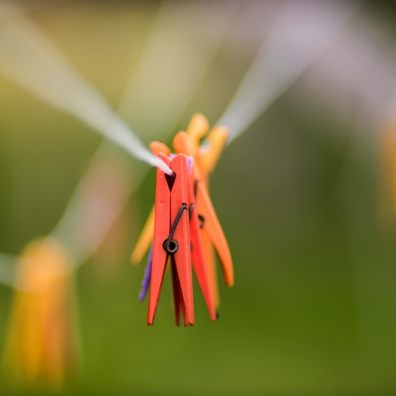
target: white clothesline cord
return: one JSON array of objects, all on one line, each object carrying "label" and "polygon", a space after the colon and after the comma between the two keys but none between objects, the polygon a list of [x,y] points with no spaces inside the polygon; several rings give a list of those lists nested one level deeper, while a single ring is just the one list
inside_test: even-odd
[{"label": "white clothesline cord", "polygon": [[[151,153],[132,130],[119,117],[110,107],[101,94],[93,87],[71,66],[63,55],[45,34],[15,7],[7,2],[0,2],[4,14],[0,14],[0,70],[7,76],[49,104],[77,117],[103,136],[117,144],[134,157],[151,165],[159,167],[168,174],[172,174],[171,169],[162,161]],[[13,10],[11,14],[4,11],[8,9]]]},{"label": "white clothesline cord", "polygon": [[[163,2],[158,11],[149,40],[143,51],[137,68],[132,72],[124,94],[117,109],[127,118],[133,102],[139,111],[144,112],[150,105],[161,110],[167,106],[169,111],[169,98],[158,96],[158,90],[168,92],[170,88],[167,84],[181,73],[178,64],[183,63],[183,87],[174,87],[172,92],[173,98],[170,114],[161,112],[154,120],[150,119],[145,120],[151,130],[154,122],[164,126],[164,130],[157,132],[157,137],[166,140],[194,94],[202,82],[213,59],[217,53],[237,13],[240,4],[240,0],[233,0],[225,9],[214,6],[209,10],[210,18],[206,15],[208,4],[185,4],[182,8],[174,2]],[[81,245],[82,238],[80,225],[82,213],[82,192],[85,181],[85,176],[83,176],[71,197],[62,216],[54,228],[51,234],[63,243],[73,255],[77,267],[87,260],[94,253],[104,240],[112,225],[127,204],[127,200],[119,207],[112,208],[106,224],[97,235],[95,242],[88,247]],[[149,83],[144,91],[144,97],[137,101],[131,86],[138,90],[137,83],[143,81],[151,81],[159,70],[152,67],[164,52],[173,55],[167,60],[168,67],[166,72],[161,71],[162,79],[154,85]],[[103,142],[94,155],[86,172],[98,165],[102,157],[109,148],[107,143]],[[130,181],[128,199],[140,184],[147,172],[143,169],[138,172],[134,171],[134,178]],[[192,46],[195,37],[206,37],[207,31],[214,28],[210,24],[214,20],[218,22],[209,39],[204,40],[205,46]],[[184,60],[187,49],[189,58],[200,61]],[[198,13],[201,17],[198,23],[195,19]],[[194,36],[189,30],[194,27]],[[174,41],[177,32],[179,37]]]},{"label": "white clothesline cord", "polygon": [[[309,65],[315,61],[353,14],[351,9],[335,12],[337,18],[332,14],[326,16],[328,22],[321,27],[322,33],[313,39],[313,44],[309,45],[305,42],[306,35],[318,34],[312,26],[309,31],[303,22],[301,15],[292,24],[293,8],[293,2],[289,1],[283,10],[257,58],[245,77],[238,91],[220,122],[231,127],[231,141],[247,128],[258,116],[263,111],[296,80]],[[77,115],[89,124],[95,126],[96,110],[106,108],[105,112],[121,122],[109,108],[103,98],[84,81],[67,63],[53,46],[43,34],[38,30],[40,43],[47,43],[38,47],[46,71],[41,70],[42,65],[32,60],[35,71],[40,78],[48,71],[51,77],[46,82],[54,83],[55,87],[48,93],[46,83],[43,88],[22,73],[18,78],[27,80],[28,88],[38,95],[56,106]],[[14,40],[5,44],[16,44],[19,53],[27,49],[31,50],[30,46],[19,48],[20,41],[33,42],[33,49],[37,50],[35,42],[38,29],[25,19],[21,20],[19,14],[17,24],[6,24],[6,37],[20,36],[22,31],[23,40]],[[84,90],[88,87],[88,94],[79,99],[87,109],[82,112],[72,104],[78,95],[71,93],[71,98],[66,99],[60,98],[56,91],[68,83],[76,83]],[[242,99],[250,103],[255,99],[262,99],[258,106],[239,106]],[[289,53],[292,49],[299,52],[296,63],[293,67],[281,63],[295,59],[296,53]],[[67,76],[62,75],[51,76],[57,73],[58,61],[63,69],[69,70]],[[0,14],[0,52],[2,48],[2,34],[4,30],[4,25]],[[34,36],[26,37],[26,25],[30,33],[33,27]],[[9,64],[0,58],[0,67]],[[99,129],[103,122],[104,118],[99,116]],[[263,67],[268,69],[264,77],[261,72]],[[317,22],[318,14],[313,18],[320,26],[324,21]],[[101,105],[97,106],[91,104],[92,99]],[[252,89],[251,95],[246,95],[248,88]],[[9,52],[15,48],[7,46]],[[23,64],[23,70],[26,71],[26,64]],[[293,40],[292,44],[288,44],[288,40]],[[229,117],[230,121],[221,121]],[[296,35],[297,30],[302,37]],[[275,61],[269,58],[275,56]],[[271,76],[276,79],[271,82]],[[124,125],[120,129],[128,128]],[[18,67],[22,71],[22,65]],[[297,4],[308,4],[306,2]],[[55,66],[53,71],[51,66]],[[69,79],[70,75],[74,78]],[[279,66],[278,70],[275,65]]]},{"label": "white clothesline cord", "polygon": [[[92,255],[102,242],[112,225],[124,208],[128,198],[136,189],[147,172],[143,171],[135,174],[133,184],[129,186],[129,194],[119,207],[114,207],[110,214],[105,226],[97,236],[95,242],[88,249],[81,245],[80,241],[82,206],[82,192],[86,176],[83,176],[72,196],[61,218],[52,231],[51,235],[62,242],[70,253],[73,252],[73,259],[75,264],[72,269],[75,270]],[[199,62],[188,62],[184,71],[189,77],[185,82],[189,87],[177,93],[179,104],[173,112],[173,124],[185,109],[192,96],[202,81],[228,30],[238,10],[239,1],[234,1],[229,7],[226,14],[222,13],[221,23],[217,23],[216,30],[212,35],[205,48],[188,46],[192,38],[184,36],[176,43],[169,39],[162,47],[173,51],[176,57],[182,56],[187,46],[192,57],[199,58]],[[159,49],[156,43],[166,34],[169,26],[163,23],[173,14],[173,23],[182,24],[182,20],[192,18],[198,9],[185,6],[182,15],[173,3],[171,7],[164,1],[159,11],[159,15],[155,22],[156,27],[149,44],[144,50],[143,58],[147,61],[148,53],[152,57],[156,56]],[[12,256],[0,255],[0,283],[12,287],[17,288],[14,269],[17,258]],[[102,155],[111,150],[108,143],[104,141],[97,150],[92,159],[86,173],[97,166],[101,159]],[[129,105],[132,101],[129,95],[124,95],[118,108],[127,112]],[[197,28],[202,34],[208,26],[201,20]],[[21,14],[18,8],[16,15],[14,10],[13,16]],[[3,10],[0,6],[0,18]],[[136,70],[131,75],[135,76]],[[212,18],[218,18],[215,14]]]},{"label": "white clothesline cord", "polygon": [[358,8],[359,1],[347,2],[320,0],[288,0],[283,7],[268,36],[251,66],[243,78],[234,96],[218,122],[219,125],[224,125],[230,128],[230,142],[243,133],[259,116],[266,109],[296,81],[309,66],[325,51],[355,13]]},{"label": "white clothesline cord", "polygon": [[[173,132],[180,118],[184,116],[187,107],[198,90],[221,45],[237,19],[243,4],[242,0],[229,0],[225,2],[181,2],[177,0],[168,0],[162,2],[154,19],[151,31],[125,90],[124,98],[118,111],[128,123],[135,125],[136,131],[144,130],[146,138],[153,139],[163,138],[160,134]],[[151,116],[155,108],[155,117]]]},{"label": "white clothesline cord", "polygon": [[[84,233],[86,230],[82,225],[84,214],[84,192],[86,188],[87,179],[92,171],[99,167],[106,155],[114,151],[110,146],[107,141],[103,141],[92,157],[88,166],[71,196],[62,215],[49,235],[61,242],[73,259],[73,268],[75,269],[89,259],[100,246],[116,220],[125,208],[132,193],[142,178],[145,172],[136,173],[133,179],[128,181],[128,186],[129,192],[119,199],[121,200],[106,210],[106,218],[104,223],[102,222],[100,226],[96,231],[96,238],[88,244]],[[103,212],[99,215],[103,216]]]}]

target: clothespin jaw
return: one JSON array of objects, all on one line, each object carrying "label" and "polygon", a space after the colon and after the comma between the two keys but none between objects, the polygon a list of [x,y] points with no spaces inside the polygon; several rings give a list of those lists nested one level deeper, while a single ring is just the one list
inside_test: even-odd
[{"label": "clothespin jaw", "polygon": [[167,175],[159,169],[157,169],[155,206],[155,216],[153,250],[153,256],[150,287],[149,306],[147,322],[149,325],[153,324],[168,256],[171,260],[174,280],[175,300],[176,317],[178,318],[180,307],[185,312],[185,325],[194,325],[193,293],[191,267],[190,241],[188,207],[188,180],[187,157],[178,154],[171,162],[164,154],[158,154],[160,158],[170,166],[174,173],[171,177]]}]

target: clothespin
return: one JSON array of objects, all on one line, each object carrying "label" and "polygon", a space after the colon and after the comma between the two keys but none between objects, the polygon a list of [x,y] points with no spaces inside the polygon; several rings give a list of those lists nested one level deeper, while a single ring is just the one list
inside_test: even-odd
[{"label": "clothespin", "polygon": [[[188,187],[190,208],[194,208],[190,213],[190,237],[193,248],[191,252],[192,258],[192,264],[207,306],[211,318],[215,320],[215,310],[219,305],[219,298],[213,245],[220,258],[227,285],[232,286],[234,282],[232,260],[228,245],[208,194],[208,176],[212,171],[220,155],[228,136],[227,129],[223,127],[216,127],[211,130],[208,136],[208,145],[200,148],[200,140],[207,135],[209,127],[206,118],[200,114],[195,114],[192,119],[187,129],[188,133],[187,140],[182,134],[173,141],[176,153],[187,155],[193,159],[190,166]],[[154,207],[146,222],[142,233],[131,256],[132,262],[136,263],[140,261],[149,249],[154,231]],[[142,301],[151,283],[151,277],[153,265],[153,256],[151,248],[139,297]],[[167,146],[159,142],[149,144],[153,154],[169,156],[170,150]],[[181,303],[177,303],[177,297],[180,293],[180,288],[175,288],[178,282],[174,282],[174,289],[177,323],[179,320]],[[177,279],[174,275],[176,271],[172,271],[173,279]]]},{"label": "clothespin", "polygon": [[157,156],[170,166],[173,172],[173,176],[168,176],[161,170],[157,168],[156,184],[154,238],[152,251],[153,253],[150,287],[149,305],[147,321],[149,325],[153,324],[167,262],[170,258],[172,274],[176,321],[179,325],[181,309],[183,312],[185,325],[194,325],[193,293],[192,284],[190,242],[188,177],[187,158],[182,155],[177,155],[171,160],[161,153]]},{"label": "clothespin", "polygon": [[[192,117],[190,124],[187,129],[187,133],[191,136],[193,144],[191,156],[193,156],[195,163],[199,166],[201,173],[201,181],[208,187],[208,176],[213,170],[225,145],[228,135],[226,127],[214,127],[210,132],[208,136],[209,146],[203,149],[199,147],[200,141],[207,134],[209,126],[205,117],[201,114],[197,114]],[[134,265],[140,263],[148,250],[151,244],[154,226],[154,208],[152,208],[141,233],[131,254],[131,260]],[[162,153],[168,156],[171,151],[166,145],[157,141],[150,143],[150,149],[154,155]]]},{"label": "clothespin", "polygon": [[[192,265],[205,301],[210,316],[212,320],[216,320],[215,302],[206,267],[200,232],[198,215],[195,206],[195,199],[193,189],[192,161],[191,164],[188,168],[188,177],[187,181],[188,195],[189,226],[190,231],[191,257]],[[146,269],[142,285],[140,296],[141,301],[144,297],[149,285],[152,272],[154,258],[153,249],[150,252]],[[168,152],[166,146],[157,146],[160,150],[156,152],[157,156],[159,152]],[[175,291],[178,295],[178,290],[176,287]],[[179,306],[175,304],[177,308]]]},{"label": "clothespin", "polygon": [[[207,137],[207,143],[204,148],[200,145],[200,141],[207,135],[209,129],[209,125],[205,116],[198,113],[193,116],[187,128],[187,134],[191,136],[193,146],[192,149],[194,154],[195,162],[199,168],[201,181],[207,190],[209,190],[208,177],[213,170],[225,146],[228,136],[228,129],[222,126],[216,126],[210,131]],[[201,234],[204,252],[205,260],[207,267],[209,279],[214,297],[216,308],[219,308],[220,304],[215,257],[211,237],[204,229]]]},{"label": "clothespin", "polygon": [[[147,219],[142,231],[132,252],[131,256],[131,260],[133,264],[137,264],[141,262],[146,253],[149,249],[151,245],[153,236],[154,228],[154,207],[153,207]],[[171,152],[169,148],[164,144],[158,141],[150,142],[149,148],[150,147],[152,153],[157,156],[160,154],[165,154],[163,155],[169,156]]]},{"label": "clothespin", "polygon": [[43,238],[29,243],[25,248],[19,258],[18,264],[17,281],[18,288],[15,292],[6,342],[4,360],[4,366],[10,376],[29,385],[41,385],[46,384],[58,387],[62,385],[67,377],[77,368],[78,349],[74,342],[74,333],[72,295],[71,265],[66,251],[60,242],[51,238]]},{"label": "clothespin", "polygon": [[191,256],[193,268],[195,273],[201,290],[211,319],[215,321],[217,317],[216,310],[214,291],[211,285],[209,270],[206,264],[203,243],[201,238],[200,225],[200,221],[196,203],[194,190],[195,186],[195,179],[193,170],[194,166],[194,162],[192,157],[190,157],[191,161],[189,168],[189,202],[190,228],[191,250]]},{"label": "clothespin", "polygon": [[[228,286],[233,286],[234,282],[233,264],[229,247],[223,231],[214,209],[207,190],[205,184],[201,182],[201,177],[199,167],[193,167],[194,185],[198,213],[199,213],[202,221],[201,224],[202,230],[207,233],[220,258],[223,270],[225,281]],[[179,132],[175,137],[173,141],[173,145],[177,153],[183,153],[187,155],[193,155],[195,150],[193,141],[191,136],[184,132]]]}]

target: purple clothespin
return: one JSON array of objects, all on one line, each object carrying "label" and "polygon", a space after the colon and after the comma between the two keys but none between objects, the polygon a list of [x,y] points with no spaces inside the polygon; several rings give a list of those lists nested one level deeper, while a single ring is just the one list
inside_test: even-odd
[{"label": "purple clothespin", "polygon": [[139,302],[143,302],[147,294],[149,287],[151,278],[152,262],[152,246],[151,246],[148,257],[143,279],[141,285],[141,287],[139,295]]}]

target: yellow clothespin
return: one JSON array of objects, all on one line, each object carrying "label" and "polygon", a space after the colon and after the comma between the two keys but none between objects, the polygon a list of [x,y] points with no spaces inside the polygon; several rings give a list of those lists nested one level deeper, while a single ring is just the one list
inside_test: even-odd
[{"label": "yellow clothespin", "polygon": [[201,169],[201,173],[205,180],[207,179],[208,175],[210,175],[215,167],[219,159],[227,141],[228,137],[228,129],[222,126],[213,127],[208,136],[208,148],[201,148],[199,152],[200,157],[199,162]]},{"label": "yellow clothespin", "polygon": [[23,251],[19,259],[17,282],[17,289],[15,293],[7,335],[4,359],[5,368],[16,380],[33,385],[43,383],[54,386],[59,386],[63,383],[65,376],[73,367],[76,363],[76,351],[73,341],[72,308],[70,270],[70,265],[66,253],[58,242],[49,238],[32,241]]}]

